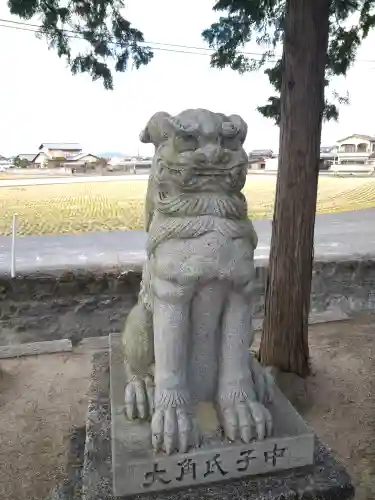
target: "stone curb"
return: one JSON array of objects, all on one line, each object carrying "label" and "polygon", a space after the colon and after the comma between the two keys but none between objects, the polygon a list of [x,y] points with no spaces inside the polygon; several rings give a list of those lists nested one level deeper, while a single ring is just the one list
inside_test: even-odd
[{"label": "stone curb", "polygon": [[72,352],[72,344],[70,340],[66,339],[61,340],[57,340],[38,342],[18,344],[4,346],[0,346],[0,359],[12,358],[17,357],[35,355],[56,353],[65,352]]},{"label": "stone curb", "polygon": [[[144,258],[137,261],[125,262],[117,261],[114,263],[109,262],[104,266],[93,265],[88,263],[72,267],[46,267],[41,270],[37,268],[24,269],[18,272],[14,280],[21,279],[39,279],[44,280],[60,278],[66,279],[70,276],[81,275],[118,274],[119,278],[133,273],[137,274],[142,272],[144,263]],[[314,266],[323,263],[342,263],[346,262],[371,261],[375,261],[375,253],[336,254],[330,253],[328,254],[316,254],[314,260]],[[257,278],[263,276],[264,270],[268,270],[269,259],[264,257],[255,257],[254,262]],[[10,272],[0,269],[0,280],[10,280]]]},{"label": "stone curb", "polygon": [[[95,352],[109,349],[109,337],[106,335],[98,337],[87,337],[78,342],[77,346],[73,347],[71,341],[67,339],[50,341],[19,344],[8,346],[0,346],[0,359],[4,359],[8,358],[43,354],[65,352],[72,352],[79,353],[90,350]],[[309,319],[309,325],[349,320],[351,317],[340,311],[327,311],[325,312],[312,314]],[[255,331],[259,331],[262,329],[263,319],[253,319],[253,326]]]},{"label": "stone curb", "polygon": [[[330,311],[329,310],[319,313],[310,313],[309,320],[308,324],[311,325],[328,323],[342,321],[346,321],[351,319],[349,315],[339,310],[335,311]],[[255,318],[253,321],[253,327],[255,331],[261,330],[263,326],[263,318]]]}]

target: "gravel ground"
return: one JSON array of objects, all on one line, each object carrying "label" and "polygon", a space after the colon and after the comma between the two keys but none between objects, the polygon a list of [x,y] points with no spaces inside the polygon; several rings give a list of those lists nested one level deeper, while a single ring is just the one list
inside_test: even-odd
[{"label": "gravel ground", "polygon": [[52,488],[64,478],[66,460],[69,442],[69,436],[73,428],[78,425],[84,425],[87,408],[86,393],[89,381],[91,365],[91,354],[59,354],[28,357],[1,361],[2,375],[0,383],[0,500],[41,500],[46,498]]}]

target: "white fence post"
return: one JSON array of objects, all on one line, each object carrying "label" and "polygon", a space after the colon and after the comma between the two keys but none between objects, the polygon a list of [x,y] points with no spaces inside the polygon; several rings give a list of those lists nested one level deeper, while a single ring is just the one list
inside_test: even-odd
[{"label": "white fence post", "polygon": [[17,225],[18,215],[14,213],[13,217],[12,226],[12,234],[11,255],[11,277],[15,279],[16,273],[16,241]]}]

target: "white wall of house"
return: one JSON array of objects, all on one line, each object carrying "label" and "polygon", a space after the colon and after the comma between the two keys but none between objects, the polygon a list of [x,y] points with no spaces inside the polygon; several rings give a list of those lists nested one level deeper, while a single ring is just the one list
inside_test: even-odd
[{"label": "white wall of house", "polygon": [[40,151],[46,154],[50,157],[55,158],[70,156],[81,153],[81,150],[73,150],[51,149],[47,147],[45,147]]},{"label": "white wall of house", "polygon": [[274,158],[272,158],[266,159],[265,164],[265,170],[276,171],[278,170],[278,157]]},{"label": "white wall of house", "polygon": [[[360,152],[367,153],[375,151],[375,142],[366,139],[359,136],[353,135],[353,136],[337,142],[338,149],[338,153],[355,152]],[[348,151],[348,149],[354,149],[354,151]]]},{"label": "white wall of house", "polygon": [[366,164],[368,161],[371,154],[375,152],[375,141],[363,136],[353,134],[352,136],[337,141],[337,150],[335,162],[339,164],[355,165]]},{"label": "white wall of house", "polygon": [[250,170],[258,170],[265,169],[265,161],[260,161],[258,162],[253,162],[249,163],[249,167],[247,168]]},{"label": "white wall of house", "polygon": [[98,158],[92,155],[88,154],[87,155],[81,156],[80,155],[79,162],[84,162],[93,163],[99,160],[98,159]]},{"label": "white wall of house", "polygon": [[42,167],[48,162],[49,158],[44,152],[40,152],[34,160],[33,163],[34,163],[36,167],[40,168]]}]

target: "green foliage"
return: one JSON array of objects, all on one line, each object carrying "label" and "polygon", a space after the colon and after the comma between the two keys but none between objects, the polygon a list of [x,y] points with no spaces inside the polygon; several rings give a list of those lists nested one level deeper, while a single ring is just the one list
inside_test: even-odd
[{"label": "green foliage", "polygon": [[[218,0],[213,8],[215,11],[226,12],[226,16],[220,17],[218,22],[212,24],[210,28],[203,31],[202,36],[215,51],[211,58],[211,66],[219,68],[229,67],[241,73],[251,70],[260,68],[275,57],[275,47],[282,41],[283,33],[283,23],[285,14],[286,0]],[[332,0],[330,11],[330,34],[326,70],[326,86],[328,86],[330,78],[335,75],[345,75],[355,60],[358,49],[363,39],[366,38],[371,28],[375,26],[375,0]],[[278,125],[280,121],[280,99],[278,94],[269,98],[268,103],[257,108],[264,116],[274,119]],[[338,109],[335,103],[344,104],[349,102],[348,96],[340,96],[334,92],[332,97],[334,102],[325,101],[324,120],[338,119]],[[279,94],[281,90],[282,60],[278,59],[272,68],[264,69],[274,90]],[[264,49],[263,56],[257,60],[252,59],[249,54],[241,52],[247,42],[256,41],[258,45]],[[346,26],[345,24],[351,14],[358,14],[358,23],[353,26]]]},{"label": "green foliage", "polygon": [[[93,80],[101,79],[108,90],[113,88],[112,70],[109,64],[115,62],[115,71],[125,72],[131,61],[136,69],[149,63],[153,56],[152,50],[143,44],[144,40],[142,32],[132,27],[130,22],[121,15],[121,10],[125,6],[121,0],[8,0],[8,5],[11,13],[29,21],[35,15],[40,16],[41,24],[39,35],[47,39],[49,47],[56,50],[60,58],[65,57],[73,73],[89,73]],[[87,43],[88,49],[73,56],[72,43],[81,40]]]},{"label": "green foliage", "polygon": [[17,168],[27,168],[30,163],[27,159],[23,158],[22,160],[18,155],[17,157],[15,157],[13,161],[13,165]]}]

